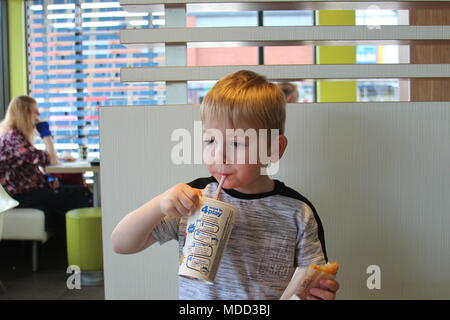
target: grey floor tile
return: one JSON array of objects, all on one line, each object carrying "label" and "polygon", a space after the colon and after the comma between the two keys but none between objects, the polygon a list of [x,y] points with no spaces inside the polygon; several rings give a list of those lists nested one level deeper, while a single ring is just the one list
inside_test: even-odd
[{"label": "grey floor tile", "polygon": [[104,299],[104,286],[82,286],[81,289],[75,289],[69,290],[66,283],[70,274],[66,274],[67,266],[67,260],[65,238],[61,237],[53,237],[46,243],[39,246],[39,269],[36,273],[31,271],[31,243],[26,241],[0,241],[0,280],[6,289],[5,293],[0,285],[0,300],[18,300],[22,299],[33,300],[37,299],[42,300],[54,300],[58,299],[69,300],[100,300]]}]

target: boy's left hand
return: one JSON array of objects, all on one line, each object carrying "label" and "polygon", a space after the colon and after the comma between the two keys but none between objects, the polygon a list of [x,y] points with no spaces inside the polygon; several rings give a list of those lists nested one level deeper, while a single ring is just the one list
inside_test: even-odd
[{"label": "boy's left hand", "polygon": [[307,300],[334,300],[336,297],[336,293],[340,287],[339,284],[336,280],[327,279],[325,280],[321,280],[319,283],[318,287],[311,288],[307,297]]}]

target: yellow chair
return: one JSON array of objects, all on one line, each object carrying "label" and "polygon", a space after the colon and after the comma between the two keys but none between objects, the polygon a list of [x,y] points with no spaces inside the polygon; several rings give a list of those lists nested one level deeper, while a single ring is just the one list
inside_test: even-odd
[{"label": "yellow chair", "polygon": [[101,208],[81,208],[68,211],[66,215],[67,248],[68,252],[68,262],[70,266],[78,266],[81,273],[81,285],[98,285],[103,283],[103,260],[102,237]]}]

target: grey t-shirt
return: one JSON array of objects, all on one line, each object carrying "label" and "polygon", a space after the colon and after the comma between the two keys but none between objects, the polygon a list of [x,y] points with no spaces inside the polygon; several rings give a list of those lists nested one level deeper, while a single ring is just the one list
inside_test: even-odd
[{"label": "grey t-shirt", "polygon": [[[275,180],[275,187],[273,191],[260,194],[246,194],[230,189],[223,189],[218,199],[231,204],[238,209],[235,226],[232,231],[213,285],[197,280],[191,280],[179,276],[179,298],[192,300],[213,299],[241,299],[245,300],[264,299],[279,299],[290,280],[296,267],[305,267],[312,263],[323,264],[327,262],[323,230],[320,220],[311,203],[297,192],[287,187],[281,181]],[[167,221],[163,220],[151,233],[160,244],[173,239],[179,241],[179,253],[181,257],[185,239],[186,219],[173,219]],[[196,179],[188,184],[192,187],[204,190],[202,195],[212,197],[218,185],[214,177]]]}]

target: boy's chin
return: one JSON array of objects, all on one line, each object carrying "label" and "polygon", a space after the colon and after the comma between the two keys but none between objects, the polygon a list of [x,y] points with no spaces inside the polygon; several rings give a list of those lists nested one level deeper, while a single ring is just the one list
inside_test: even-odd
[{"label": "boy's chin", "polygon": [[225,189],[234,189],[240,187],[232,183],[225,181],[222,187]]}]

